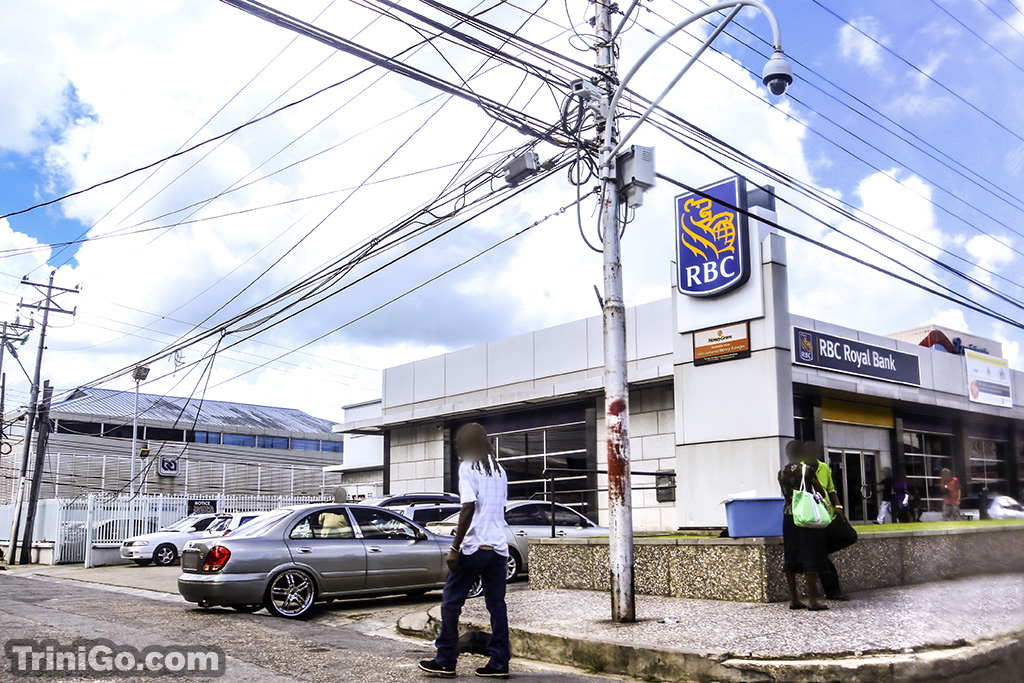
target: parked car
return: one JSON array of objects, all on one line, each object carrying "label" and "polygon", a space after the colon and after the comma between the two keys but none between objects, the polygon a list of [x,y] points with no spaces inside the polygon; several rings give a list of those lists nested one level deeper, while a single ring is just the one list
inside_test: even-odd
[{"label": "parked car", "polygon": [[1009,496],[1000,495],[993,498],[989,506],[988,514],[991,519],[1024,519],[1024,505]]},{"label": "parked car", "polygon": [[[506,507],[505,515],[507,536],[510,551],[508,563],[507,578],[511,583],[521,574],[528,573],[528,560],[529,538],[551,537],[551,503],[535,501],[512,501]],[[568,506],[555,504],[555,530],[556,536],[582,537],[607,536],[609,532],[607,528],[598,526]],[[458,521],[458,515],[456,514],[440,522],[426,524],[429,530],[443,536],[454,536]]]},{"label": "parked car", "polygon": [[359,502],[360,505],[370,505],[389,508],[413,505],[450,503],[459,504],[460,500],[458,494],[446,493],[413,492],[365,499]]},{"label": "parked car", "polygon": [[462,506],[458,503],[429,503],[421,504],[417,503],[412,505],[395,506],[388,508],[397,512],[419,524],[425,526],[430,523],[441,521],[459,512]]},{"label": "parked car", "polygon": [[186,542],[201,535],[218,518],[213,514],[203,514],[186,517],[155,532],[131,537],[122,542],[120,553],[122,558],[131,560],[142,567],[153,563],[162,566],[169,566],[177,560]]},{"label": "parked car", "polygon": [[249,612],[265,607],[274,616],[297,618],[308,614],[317,600],[398,594],[420,594],[443,587],[448,571],[445,560],[451,539],[438,536],[389,509],[359,504],[319,504],[281,508],[262,516],[226,537],[196,539],[184,550],[178,588],[184,599],[204,607],[219,605]]},{"label": "parked car", "polygon": [[225,536],[247,523],[259,517],[263,512],[237,512],[233,513],[218,513],[215,520],[211,523],[203,533],[203,537]]}]

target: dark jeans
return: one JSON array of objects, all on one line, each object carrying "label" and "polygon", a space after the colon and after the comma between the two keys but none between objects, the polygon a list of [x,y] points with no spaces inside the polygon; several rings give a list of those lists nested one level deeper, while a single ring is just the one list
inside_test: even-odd
[{"label": "dark jeans", "polygon": [[443,591],[441,608],[442,622],[440,632],[435,642],[437,649],[436,662],[443,666],[455,666],[458,656],[458,622],[468,593],[478,578],[482,578],[485,604],[490,615],[491,635],[488,645],[490,657],[489,665],[502,671],[508,668],[510,659],[509,633],[505,600],[506,584],[507,558],[491,550],[482,549],[470,555],[460,554],[458,570],[449,574]]}]

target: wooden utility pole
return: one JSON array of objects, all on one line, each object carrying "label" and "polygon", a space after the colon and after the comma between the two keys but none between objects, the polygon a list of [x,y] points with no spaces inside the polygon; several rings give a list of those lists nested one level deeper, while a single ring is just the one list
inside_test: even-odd
[{"label": "wooden utility pole", "polygon": [[42,311],[41,329],[34,374],[31,379],[30,398],[25,418],[25,425],[21,471],[16,490],[12,520],[12,526],[7,556],[9,563],[14,563],[27,475],[29,457],[31,450],[31,440],[36,417],[42,361],[49,315],[52,312],[75,316],[76,309],[67,310],[55,304],[53,300],[55,290],[57,294],[68,293],[77,293],[79,288],[71,289],[56,287],[53,283],[55,271],[51,271],[47,284],[31,282],[26,276],[21,283],[45,291],[45,300],[37,304],[27,304],[22,301],[18,307]]},{"label": "wooden utility pole", "polygon": [[31,564],[31,548],[34,524],[41,485],[43,468],[49,432],[49,414],[53,391],[48,379],[44,386],[43,399],[38,412],[38,436],[36,442],[36,451],[29,496],[29,500],[21,549],[20,564]]}]

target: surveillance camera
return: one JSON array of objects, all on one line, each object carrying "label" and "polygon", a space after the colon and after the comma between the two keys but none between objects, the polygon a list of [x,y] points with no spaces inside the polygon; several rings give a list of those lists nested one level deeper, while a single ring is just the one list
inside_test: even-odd
[{"label": "surveillance camera", "polygon": [[763,74],[763,82],[771,94],[776,96],[780,96],[784,94],[789,86],[793,81],[793,72],[790,64],[781,50],[776,50],[771,58],[764,67]]},{"label": "surveillance camera", "polygon": [[602,97],[602,92],[598,86],[585,79],[576,79],[571,82],[571,94],[586,101],[599,101]]}]

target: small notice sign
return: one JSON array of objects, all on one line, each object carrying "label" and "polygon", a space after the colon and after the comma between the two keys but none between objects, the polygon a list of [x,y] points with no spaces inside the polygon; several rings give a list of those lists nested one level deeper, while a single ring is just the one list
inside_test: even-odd
[{"label": "small notice sign", "polygon": [[693,333],[694,357],[694,365],[699,366],[713,363],[751,357],[750,346],[749,321],[697,331]]}]

